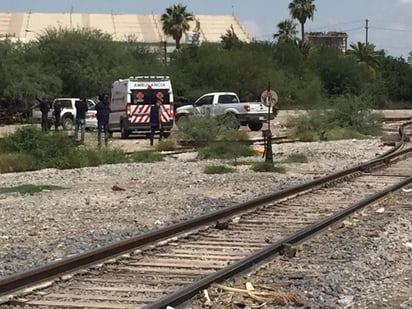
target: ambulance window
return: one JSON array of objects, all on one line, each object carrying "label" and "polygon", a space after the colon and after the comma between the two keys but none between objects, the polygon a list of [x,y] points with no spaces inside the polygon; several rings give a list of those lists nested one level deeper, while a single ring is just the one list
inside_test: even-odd
[{"label": "ambulance window", "polygon": [[134,104],[155,104],[157,99],[157,98],[161,98],[163,100],[163,104],[170,104],[169,91],[168,89],[145,89],[143,90],[132,90],[131,97],[131,103]]}]

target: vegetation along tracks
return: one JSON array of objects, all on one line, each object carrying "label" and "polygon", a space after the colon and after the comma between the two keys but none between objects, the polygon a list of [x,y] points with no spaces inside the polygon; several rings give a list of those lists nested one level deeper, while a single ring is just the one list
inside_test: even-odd
[{"label": "vegetation along tracks", "polygon": [[[404,186],[411,182],[410,172],[412,161],[409,148],[400,142],[393,151],[365,164],[306,183],[196,218],[179,223],[115,244],[22,273],[10,276],[0,281],[0,295],[6,298],[15,290],[57,277],[49,287],[25,295],[21,294],[10,298],[10,302],[16,305],[62,307],[133,308],[144,306],[148,308],[162,308],[169,304],[176,305],[186,300],[213,282],[219,282],[268,258],[284,249],[286,244],[298,243],[372,202],[378,201],[387,194]],[[104,261],[104,264],[86,269],[86,265]],[[130,252],[109,262],[108,259],[125,252]],[[76,275],[61,275],[77,269]],[[180,233],[187,233],[177,238],[169,238]],[[160,244],[156,241],[168,239]]]}]

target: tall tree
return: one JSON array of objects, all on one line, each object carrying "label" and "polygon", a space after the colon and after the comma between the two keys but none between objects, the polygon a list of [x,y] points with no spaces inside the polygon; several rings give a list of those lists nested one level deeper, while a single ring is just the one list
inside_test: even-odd
[{"label": "tall tree", "polygon": [[364,64],[368,66],[370,68],[374,70],[379,67],[380,62],[379,64],[378,56],[379,58],[379,53],[375,51],[375,47],[373,44],[358,42],[355,44],[351,44],[350,47],[353,48],[346,53],[349,55],[353,55],[360,64]]},{"label": "tall tree", "polygon": [[298,20],[301,25],[301,32],[302,42],[304,42],[304,26],[308,18],[313,20],[314,13],[316,10],[316,6],[313,4],[314,0],[293,0],[289,5],[289,7],[290,15],[294,18]]},{"label": "tall tree", "polygon": [[281,22],[277,24],[277,26],[279,30],[278,31],[273,37],[278,40],[279,43],[285,43],[296,42],[297,40],[297,33],[296,26],[298,25],[291,20],[285,20]]},{"label": "tall tree", "polygon": [[166,9],[166,13],[162,14],[161,18],[162,24],[162,29],[165,34],[172,36],[176,43],[176,49],[180,49],[181,46],[180,41],[184,33],[190,29],[189,21],[193,21],[194,16],[186,11],[186,6],[181,4],[177,4],[179,5],[174,5]]}]

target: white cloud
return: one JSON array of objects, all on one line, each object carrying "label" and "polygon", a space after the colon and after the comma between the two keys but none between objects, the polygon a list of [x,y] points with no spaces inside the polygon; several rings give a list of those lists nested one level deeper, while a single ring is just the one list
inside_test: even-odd
[{"label": "white cloud", "polygon": [[244,20],[246,21],[242,21],[241,23],[244,28],[251,38],[261,38],[262,34],[262,32],[260,28],[255,21],[249,20]]},{"label": "white cloud", "polygon": [[412,4],[412,0],[399,0],[397,1],[401,4]]}]

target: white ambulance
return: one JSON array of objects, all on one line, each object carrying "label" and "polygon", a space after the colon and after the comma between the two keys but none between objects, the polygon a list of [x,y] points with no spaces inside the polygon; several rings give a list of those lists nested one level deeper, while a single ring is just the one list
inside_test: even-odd
[{"label": "white ambulance", "polygon": [[111,110],[109,124],[109,132],[121,132],[121,138],[126,138],[132,133],[150,133],[150,111],[153,104],[155,104],[157,99],[162,99],[163,103],[161,107],[161,117],[164,130],[164,136],[168,137],[173,126],[174,114],[174,104],[172,86],[169,76],[137,76],[115,81],[112,86],[111,95]]}]

